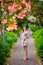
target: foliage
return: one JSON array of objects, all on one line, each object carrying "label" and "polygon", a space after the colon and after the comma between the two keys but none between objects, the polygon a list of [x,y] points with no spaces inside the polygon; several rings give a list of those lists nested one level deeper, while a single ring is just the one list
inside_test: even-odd
[{"label": "foliage", "polygon": [[0,64],[3,65],[5,60],[5,53],[3,49],[2,39],[0,37]]},{"label": "foliage", "polygon": [[39,56],[40,56],[41,60],[43,60],[43,28],[42,28],[40,29],[39,29],[33,33],[33,36],[35,41],[35,45]]},{"label": "foliage", "polygon": [[[43,1],[40,0],[30,0],[31,3],[31,6],[28,8],[28,10],[27,9],[28,6],[27,5],[29,1],[29,0],[7,0],[5,1],[5,0],[1,0],[0,2],[1,2],[1,6],[0,7],[1,10],[0,12],[1,14],[0,14],[0,17],[1,17],[0,22],[3,18],[7,18],[10,22],[11,23],[10,19],[15,19],[19,17],[17,16],[18,14],[20,14],[20,19],[22,18],[22,15],[20,14],[21,11],[25,10],[25,7],[27,12],[26,12],[26,17],[27,17],[27,15],[30,15],[30,12],[31,12],[31,14],[33,14],[35,17],[39,18],[39,19],[42,25],[43,25]],[[11,8],[9,12],[9,8],[8,7],[10,5],[10,8],[13,4],[15,4],[14,6],[18,6],[14,8],[14,7]],[[23,19],[25,15],[23,15]],[[25,1],[27,4],[25,4]],[[13,12],[10,12],[10,11],[13,11]],[[16,5],[19,5],[19,6]],[[21,6],[19,7],[19,6]],[[21,8],[19,9],[19,8]],[[29,10],[31,10],[29,11]],[[15,13],[17,13],[15,14]],[[13,22],[13,20],[12,21]],[[15,4],[16,3],[16,4]],[[29,8],[30,8],[30,9]],[[16,15],[17,14],[17,15]],[[21,22],[21,21],[20,22]]]},{"label": "foliage", "polygon": [[12,43],[16,41],[17,39],[17,35],[18,35],[16,31],[16,33],[14,32],[9,32],[5,31],[5,41],[9,43]]},{"label": "foliage", "polygon": [[18,32],[20,32],[22,29],[23,28],[19,26],[18,28]]},{"label": "foliage", "polygon": [[9,32],[5,31],[5,43],[3,44],[1,37],[0,40],[0,64],[3,65],[4,64],[5,65],[6,58],[10,56],[10,53],[9,52],[12,46],[12,44],[16,42],[18,37],[18,33],[16,31],[12,32]]},{"label": "foliage", "polygon": [[32,5],[31,6],[32,10],[32,14],[38,18],[39,18],[42,25],[43,27],[43,22],[42,24],[43,18],[43,0],[42,1],[40,0],[31,0]]},{"label": "foliage", "polygon": [[40,28],[38,25],[33,24],[29,24],[29,29],[33,31],[35,31]]},{"label": "foliage", "polygon": [[[20,0],[16,1],[18,0],[14,0],[10,1],[8,0],[4,1],[6,0],[1,0],[1,5],[0,10],[1,8],[1,14],[0,15],[1,17],[0,21],[3,21],[1,23],[7,24],[6,23],[5,19],[7,19],[8,29],[10,28],[13,29],[15,27],[14,22],[17,18],[19,19],[23,19],[25,16],[26,18],[29,13],[31,9],[31,5],[30,1]],[[3,20],[4,18],[4,22]],[[9,2],[10,2],[10,3],[9,4]],[[10,22],[9,23],[9,21],[10,21]],[[13,25],[13,26],[12,27],[12,25]],[[9,26],[10,26],[10,27],[9,28]]]}]

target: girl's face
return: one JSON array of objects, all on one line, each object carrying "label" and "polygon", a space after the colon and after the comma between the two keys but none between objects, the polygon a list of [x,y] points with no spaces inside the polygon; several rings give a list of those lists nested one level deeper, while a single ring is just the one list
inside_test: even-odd
[{"label": "girl's face", "polygon": [[24,25],[23,30],[26,31],[26,27]]}]

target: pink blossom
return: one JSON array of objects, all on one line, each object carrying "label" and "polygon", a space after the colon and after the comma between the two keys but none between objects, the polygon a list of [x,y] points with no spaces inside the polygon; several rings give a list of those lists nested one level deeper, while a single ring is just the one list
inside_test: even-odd
[{"label": "pink blossom", "polygon": [[23,9],[22,8],[20,5],[16,8],[19,10]]},{"label": "pink blossom", "polygon": [[1,23],[4,24],[8,23],[7,22],[7,19],[3,19]]},{"label": "pink blossom", "polygon": [[12,25],[11,30],[14,30],[14,27]]},{"label": "pink blossom", "polygon": [[18,25],[14,25],[14,28],[18,27],[16,26]]},{"label": "pink blossom", "polygon": [[17,18],[23,19],[23,18],[22,14],[18,14]]},{"label": "pink blossom", "polygon": [[11,5],[9,5],[8,8],[9,12],[11,9]]},{"label": "pink blossom", "polygon": [[26,14],[27,11],[26,10],[22,10],[18,15],[17,18],[23,19],[25,15],[26,17],[25,13]]},{"label": "pink blossom", "polygon": [[27,15],[25,14],[23,14],[23,17]]},{"label": "pink blossom", "polygon": [[28,11],[25,9],[20,12],[23,14],[24,14]]},{"label": "pink blossom", "polygon": [[14,22],[14,29],[17,30],[17,23],[15,19]]},{"label": "pink blossom", "polygon": [[23,19],[23,16],[18,16],[18,18]]},{"label": "pink blossom", "polygon": [[7,31],[11,31],[15,29],[16,31],[17,29],[17,23],[15,19],[14,22],[14,23],[9,25],[6,29]]},{"label": "pink blossom", "polygon": [[25,15],[26,14],[21,13],[19,15],[18,13],[18,18],[23,19]]},{"label": "pink blossom", "polygon": [[13,11],[14,10],[14,6],[11,6],[11,10]]},{"label": "pink blossom", "polygon": [[19,5],[15,3],[13,4],[14,8],[15,8]]},{"label": "pink blossom", "polygon": [[15,19],[14,21],[14,25],[16,25],[17,24]]},{"label": "pink blossom", "polygon": [[13,5],[9,5],[8,8],[8,9],[11,13],[14,9],[14,6]]},{"label": "pink blossom", "polygon": [[8,9],[11,13],[14,9],[14,8],[18,6],[19,5],[15,3],[13,4],[8,6]]},{"label": "pink blossom", "polygon": [[14,25],[14,29],[17,30],[17,25]]},{"label": "pink blossom", "polygon": [[11,27],[7,27],[6,30],[9,31],[11,30]]},{"label": "pink blossom", "polygon": [[27,8],[31,5],[30,1],[26,3],[25,4]]},{"label": "pink blossom", "polygon": [[8,31],[10,31],[14,29],[13,25],[12,27],[10,26],[5,29]]},{"label": "pink blossom", "polygon": [[17,28],[14,29],[17,30]]},{"label": "pink blossom", "polygon": [[21,3],[24,4],[25,4],[25,0],[21,0]]}]

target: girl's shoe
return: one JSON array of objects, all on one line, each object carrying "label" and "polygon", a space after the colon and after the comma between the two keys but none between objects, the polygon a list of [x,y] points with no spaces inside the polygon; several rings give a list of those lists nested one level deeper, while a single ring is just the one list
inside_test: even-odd
[{"label": "girl's shoe", "polygon": [[28,60],[28,58],[25,59]]},{"label": "girl's shoe", "polygon": [[28,60],[28,58],[23,58],[23,60]]}]

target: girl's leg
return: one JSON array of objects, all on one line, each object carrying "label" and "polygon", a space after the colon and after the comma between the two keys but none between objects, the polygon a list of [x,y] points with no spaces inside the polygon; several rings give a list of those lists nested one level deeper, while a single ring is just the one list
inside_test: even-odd
[{"label": "girl's leg", "polygon": [[26,45],[26,58],[28,58],[28,47]]},{"label": "girl's leg", "polygon": [[26,60],[28,57],[28,51],[27,46],[24,46],[24,56]]}]

